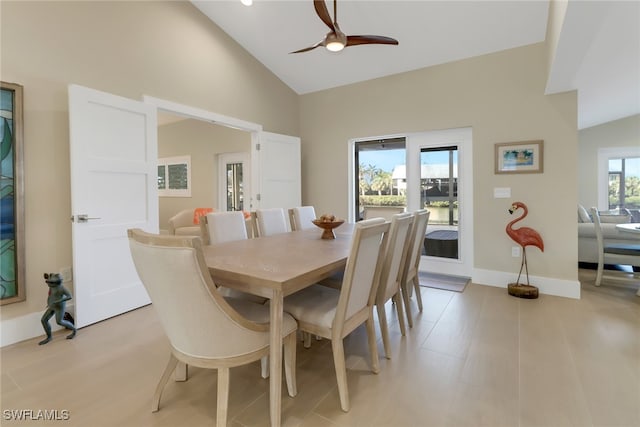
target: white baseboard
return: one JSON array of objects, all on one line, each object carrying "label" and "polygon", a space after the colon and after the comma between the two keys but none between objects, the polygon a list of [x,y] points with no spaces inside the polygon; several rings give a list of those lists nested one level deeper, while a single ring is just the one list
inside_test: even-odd
[{"label": "white baseboard", "polygon": [[[538,287],[540,293],[544,294],[564,297],[576,299],[580,299],[581,293],[580,281],[576,280],[565,280],[529,275],[530,284]],[[490,270],[474,269],[472,279],[473,283],[498,287],[507,288],[509,283],[515,283],[517,279],[517,274]],[[522,276],[520,281],[522,282]]]},{"label": "white baseboard", "polygon": [[[0,347],[4,347],[16,343],[38,337],[45,338],[45,333],[41,323],[41,318],[45,310],[41,312],[36,312],[10,319],[4,320],[0,322]],[[53,316],[49,321],[53,333],[63,328],[57,324]],[[66,311],[74,315],[74,308],[72,304],[67,304]]]}]

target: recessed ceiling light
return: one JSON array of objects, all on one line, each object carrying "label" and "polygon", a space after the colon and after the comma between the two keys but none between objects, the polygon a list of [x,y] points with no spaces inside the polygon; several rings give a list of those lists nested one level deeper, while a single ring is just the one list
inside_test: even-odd
[{"label": "recessed ceiling light", "polygon": [[253,2],[253,0],[241,0],[241,3],[246,6],[251,6]]}]

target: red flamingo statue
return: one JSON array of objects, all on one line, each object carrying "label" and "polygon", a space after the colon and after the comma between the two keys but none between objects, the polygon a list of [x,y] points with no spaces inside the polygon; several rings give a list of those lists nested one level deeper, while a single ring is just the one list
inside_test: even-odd
[{"label": "red flamingo statue", "polygon": [[539,233],[530,227],[522,227],[517,229],[513,229],[513,225],[527,216],[528,212],[527,206],[521,202],[514,202],[508,212],[512,214],[521,207],[523,210],[523,214],[519,217],[508,223],[506,227],[506,233],[517,243],[522,247],[522,260],[518,278],[516,284],[519,283],[523,267],[525,268],[527,279],[527,284],[529,287],[529,280],[526,253],[526,246],[534,246],[539,248],[544,253],[544,243]]}]

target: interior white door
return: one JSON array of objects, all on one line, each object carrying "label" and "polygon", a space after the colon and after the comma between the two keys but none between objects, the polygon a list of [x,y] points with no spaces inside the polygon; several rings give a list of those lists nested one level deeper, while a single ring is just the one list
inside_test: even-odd
[{"label": "interior white door", "polygon": [[251,209],[254,210],[259,208],[263,209],[280,207],[289,208],[301,205],[301,162],[300,139],[297,137],[266,132],[254,132],[252,139],[252,165],[253,193]]},{"label": "interior white door", "polygon": [[70,147],[74,290],[76,327],[82,327],[148,304],[150,300],[136,272],[130,254],[126,232],[128,228],[138,227],[150,232],[158,233],[157,154],[157,117],[156,106],[71,84],[69,91]]}]

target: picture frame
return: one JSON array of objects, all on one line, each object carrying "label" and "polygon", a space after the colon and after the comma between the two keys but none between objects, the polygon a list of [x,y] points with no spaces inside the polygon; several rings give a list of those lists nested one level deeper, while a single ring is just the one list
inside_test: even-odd
[{"label": "picture frame", "polygon": [[495,174],[542,173],[544,164],[543,151],[543,140],[532,140],[528,141],[500,143],[495,143]]},{"label": "picture frame", "polygon": [[23,86],[14,83],[0,82],[0,141],[0,201],[1,205],[0,214],[1,218],[0,247],[0,305],[9,304],[26,300],[25,285],[24,242],[24,214],[23,135]]}]

